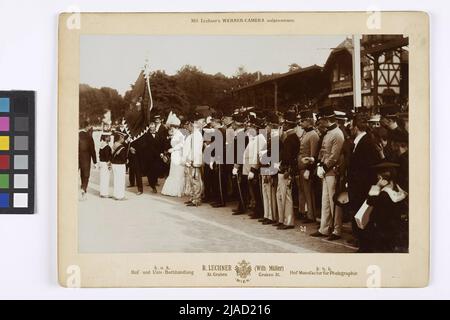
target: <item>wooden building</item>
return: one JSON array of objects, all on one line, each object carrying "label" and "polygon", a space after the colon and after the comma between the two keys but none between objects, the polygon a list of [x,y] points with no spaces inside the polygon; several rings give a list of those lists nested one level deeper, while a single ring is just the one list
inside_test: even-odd
[{"label": "wooden building", "polygon": [[[348,111],[360,106],[354,106],[353,73],[353,40],[348,38],[332,50],[323,68],[315,65],[275,76],[232,90],[233,100],[236,106],[253,106],[263,109],[283,110],[288,107],[296,104],[300,106],[309,105],[316,109],[329,105],[333,106],[335,110]],[[363,35],[361,41],[361,67],[361,106],[369,107],[376,113],[380,105],[396,103],[402,105],[403,110],[407,112],[408,98],[408,38],[401,35]]]},{"label": "wooden building", "polygon": [[[400,35],[364,35],[361,40],[361,86],[362,106],[372,108],[375,113],[380,105],[396,103],[406,106],[408,99],[408,39]],[[353,39],[347,39],[330,53],[324,68],[324,73],[326,73],[330,83],[330,91],[327,97],[318,101],[319,107],[326,105],[331,105],[337,110],[348,111],[358,106],[354,106],[353,75]]]},{"label": "wooden building", "polygon": [[315,65],[306,68],[302,68],[286,73],[270,77],[236,89],[232,91],[234,105],[247,107],[254,106],[260,109],[265,109],[284,110],[293,105],[305,105],[313,103],[317,98],[328,91],[328,83],[323,72],[323,68]]}]

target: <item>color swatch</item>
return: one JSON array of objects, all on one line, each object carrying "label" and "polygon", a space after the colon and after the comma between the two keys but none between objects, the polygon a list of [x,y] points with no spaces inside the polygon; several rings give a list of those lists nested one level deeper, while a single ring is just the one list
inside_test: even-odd
[{"label": "color swatch", "polygon": [[35,127],[34,123],[35,109],[35,93],[31,91],[0,91],[0,214],[34,214],[34,135]]}]

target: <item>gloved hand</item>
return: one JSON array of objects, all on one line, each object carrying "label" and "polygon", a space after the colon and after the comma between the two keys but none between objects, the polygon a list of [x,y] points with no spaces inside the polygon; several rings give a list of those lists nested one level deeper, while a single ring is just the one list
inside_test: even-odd
[{"label": "gloved hand", "polygon": [[211,170],[213,170],[214,164],[214,162],[210,162],[209,166]]},{"label": "gloved hand", "polygon": [[279,170],[280,168],[280,163],[274,163],[273,166],[276,170]]},{"label": "gloved hand", "polygon": [[255,174],[254,173],[250,171],[248,175],[248,180],[252,180],[254,178]]},{"label": "gloved hand", "polygon": [[317,169],[317,176],[322,179],[324,178],[326,173],[322,166],[318,166]]},{"label": "gloved hand", "polygon": [[191,167],[191,162],[186,162],[185,166],[187,167]]},{"label": "gloved hand", "polygon": [[310,176],[310,171],[309,170],[305,170],[303,176],[305,180],[309,180]]},{"label": "gloved hand", "polygon": [[233,168],[232,173],[233,175],[237,175],[238,173],[238,169],[237,168]]},{"label": "gloved hand", "polygon": [[379,195],[381,191],[381,187],[377,185],[372,185],[369,191],[368,195],[371,196],[377,196]]}]

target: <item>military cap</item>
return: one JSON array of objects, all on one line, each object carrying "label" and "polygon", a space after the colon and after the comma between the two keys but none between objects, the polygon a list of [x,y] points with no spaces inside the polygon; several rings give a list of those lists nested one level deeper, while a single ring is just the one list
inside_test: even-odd
[{"label": "military cap", "polygon": [[334,117],[335,115],[333,108],[331,106],[327,106],[319,109],[319,116],[317,117],[323,118],[327,118]]}]

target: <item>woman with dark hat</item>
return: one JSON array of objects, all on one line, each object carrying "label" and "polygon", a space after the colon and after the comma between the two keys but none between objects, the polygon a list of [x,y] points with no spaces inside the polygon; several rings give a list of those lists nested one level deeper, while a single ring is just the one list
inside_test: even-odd
[{"label": "woman with dark hat", "polygon": [[394,252],[396,245],[397,239],[401,226],[401,217],[403,201],[407,198],[407,193],[401,189],[397,182],[397,174],[398,164],[389,162],[383,162],[373,167],[377,172],[378,181],[376,185],[371,188],[367,202],[368,205],[373,207],[368,223],[361,235],[359,252],[368,253],[385,253]]}]

